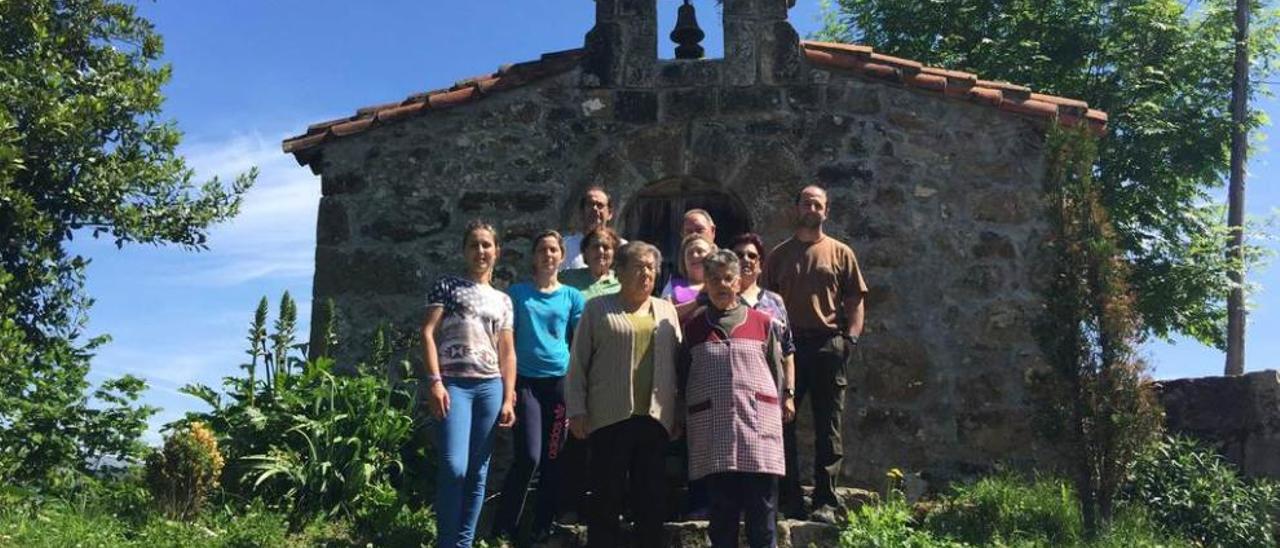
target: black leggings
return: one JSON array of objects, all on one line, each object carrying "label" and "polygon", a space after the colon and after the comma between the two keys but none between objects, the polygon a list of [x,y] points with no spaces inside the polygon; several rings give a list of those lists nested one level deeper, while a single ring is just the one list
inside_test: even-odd
[{"label": "black leggings", "polygon": [[504,482],[499,510],[495,524],[495,531],[505,532],[512,541],[516,538],[528,488],[535,472],[540,471],[534,515],[534,532],[549,527],[555,516],[558,495],[560,470],[559,459],[568,432],[568,428],[564,398],[564,376],[542,378],[517,376],[516,421],[514,428],[514,463]]}]

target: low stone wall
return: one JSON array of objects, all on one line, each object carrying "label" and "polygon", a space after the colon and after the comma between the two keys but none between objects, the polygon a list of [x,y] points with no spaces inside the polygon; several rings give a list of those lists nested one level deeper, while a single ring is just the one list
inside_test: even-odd
[{"label": "low stone wall", "polygon": [[1240,467],[1246,475],[1280,480],[1280,374],[1275,370],[1263,370],[1236,377],[1210,377],[1161,381],[1155,385],[1167,415],[1166,422],[1169,432],[1189,435],[1213,446],[1231,462]]}]

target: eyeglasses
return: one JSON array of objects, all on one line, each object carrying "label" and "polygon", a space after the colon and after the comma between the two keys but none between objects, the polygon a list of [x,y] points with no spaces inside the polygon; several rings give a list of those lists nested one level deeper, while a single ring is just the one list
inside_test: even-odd
[{"label": "eyeglasses", "polygon": [[740,259],[748,259],[755,260],[759,259],[759,254],[755,252],[744,252],[734,251],[735,255]]}]

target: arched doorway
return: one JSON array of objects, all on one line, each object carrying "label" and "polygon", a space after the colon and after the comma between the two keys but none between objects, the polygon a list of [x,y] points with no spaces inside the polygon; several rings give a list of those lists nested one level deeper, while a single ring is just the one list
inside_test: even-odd
[{"label": "arched doorway", "polygon": [[751,220],[743,203],[735,196],[723,190],[716,184],[688,177],[679,177],[659,181],[647,185],[628,200],[623,216],[623,236],[630,240],[638,239],[654,244],[662,251],[664,259],[662,276],[656,287],[661,288],[674,270],[675,260],[681,240],[683,216],[690,209],[704,209],[710,213],[716,225],[716,245],[723,247],[729,244],[736,235],[751,231]]}]

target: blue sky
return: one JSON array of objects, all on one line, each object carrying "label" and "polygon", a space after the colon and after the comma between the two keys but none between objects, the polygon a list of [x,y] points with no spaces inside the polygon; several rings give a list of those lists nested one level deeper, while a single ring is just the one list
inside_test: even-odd
[{"label": "blue sky", "polygon": [[[92,380],[132,373],[150,381],[146,402],[165,409],[152,423],[159,425],[203,404],[176,391],[190,381],[218,386],[223,376],[238,374],[243,357],[244,334],[259,297],[269,296],[273,311],[281,293],[287,289],[298,299],[301,319],[309,317],[315,217],[320,180],[280,151],[280,141],[316,122],[350,114],[358,107],[390,101],[497,69],[501,64],[535,59],[544,52],[580,47],[595,15],[592,0],[449,2],[439,0],[360,2],[325,0],[225,0],[218,2],[142,2],[139,9],[166,39],[166,58],[175,68],[164,111],[186,134],[181,150],[201,178],[217,175],[228,177],[256,165],[261,173],[238,218],[211,231],[210,251],[195,254],[178,249],[139,246],[118,250],[109,242],[80,239],[71,249],[92,258],[87,288],[97,301],[90,313],[90,333],[109,333],[114,339],[95,357]],[[1265,289],[1253,298],[1258,305],[1251,318],[1248,347],[1250,370],[1280,367],[1280,330],[1280,268],[1273,266],[1251,277]],[[1148,353],[1159,377],[1205,376],[1222,372],[1222,353],[1189,341],[1149,344]],[[1270,184],[1277,172],[1274,153],[1264,150],[1251,161],[1249,213],[1265,216],[1280,204],[1280,192]],[[719,56],[722,43],[710,0],[699,0],[698,5],[709,55]],[[803,36],[818,27],[818,0],[799,0],[790,18]],[[663,0],[660,20],[664,37],[675,20],[676,1]],[[1280,119],[1280,103],[1270,99],[1264,106],[1274,119]]]}]

